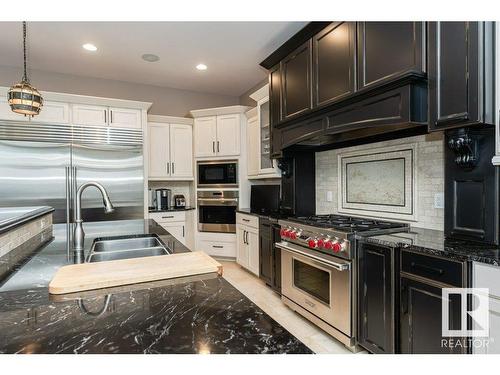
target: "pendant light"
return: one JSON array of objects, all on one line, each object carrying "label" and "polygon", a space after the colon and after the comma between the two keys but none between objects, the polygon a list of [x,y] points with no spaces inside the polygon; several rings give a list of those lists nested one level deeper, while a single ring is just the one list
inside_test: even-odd
[{"label": "pendant light", "polygon": [[43,98],[37,89],[30,85],[27,75],[26,42],[27,29],[26,22],[23,20],[23,45],[24,67],[24,73],[21,82],[12,86],[9,90],[8,95],[8,102],[13,112],[25,115],[26,116],[33,116],[38,115],[43,105]]}]

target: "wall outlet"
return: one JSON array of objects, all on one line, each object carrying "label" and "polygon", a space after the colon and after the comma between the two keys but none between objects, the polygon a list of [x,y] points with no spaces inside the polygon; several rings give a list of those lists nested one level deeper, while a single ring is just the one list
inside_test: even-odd
[{"label": "wall outlet", "polygon": [[434,208],[439,209],[443,209],[444,207],[444,193],[436,193],[434,196]]},{"label": "wall outlet", "polygon": [[333,192],[331,191],[327,191],[326,195],[326,199],[328,202],[332,202],[333,200]]}]

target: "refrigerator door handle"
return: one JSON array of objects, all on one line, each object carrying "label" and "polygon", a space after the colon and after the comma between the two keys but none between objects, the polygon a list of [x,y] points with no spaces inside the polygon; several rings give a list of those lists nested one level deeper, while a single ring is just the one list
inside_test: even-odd
[{"label": "refrigerator door handle", "polygon": [[65,169],[65,188],[66,208],[66,223],[69,224],[71,220],[70,215],[70,209],[71,191],[70,166],[66,166]]}]

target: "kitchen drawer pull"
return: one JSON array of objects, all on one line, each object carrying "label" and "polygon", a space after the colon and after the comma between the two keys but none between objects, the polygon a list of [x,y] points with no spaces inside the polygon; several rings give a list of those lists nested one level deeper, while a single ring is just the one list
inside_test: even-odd
[{"label": "kitchen drawer pull", "polygon": [[213,248],[216,248],[221,249],[225,247],[221,245],[220,245],[212,245]]},{"label": "kitchen drawer pull", "polygon": [[439,275],[443,275],[444,273],[445,272],[441,269],[428,266],[420,264],[414,263],[416,262],[411,262],[411,267],[417,269],[419,269],[423,271],[426,271],[438,274]]},{"label": "kitchen drawer pull", "polygon": [[250,220],[248,219],[243,219],[245,218],[241,219],[246,222],[250,222]]},{"label": "kitchen drawer pull", "polygon": [[172,218],[174,218],[174,216],[162,216],[163,219]]}]

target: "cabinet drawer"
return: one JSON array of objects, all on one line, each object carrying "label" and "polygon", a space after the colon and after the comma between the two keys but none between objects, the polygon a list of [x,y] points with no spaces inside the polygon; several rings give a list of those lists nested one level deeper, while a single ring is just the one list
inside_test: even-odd
[{"label": "cabinet drawer", "polygon": [[256,216],[237,213],[236,217],[236,221],[237,225],[243,225],[257,229],[258,229],[259,222],[259,218]]},{"label": "cabinet drawer", "polygon": [[474,262],[473,267],[473,288],[489,288],[489,295],[500,299],[500,267],[484,264]]},{"label": "cabinet drawer", "polygon": [[195,250],[199,251],[203,251],[210,255],[214,256],[229,257],[236,257],[236,244],[233,242],[224,242],[204,240],[200,240],[198,248]]},{"label": "cabinet drawer", "polygon": [[177,211],[173,212],[150,212],[149,214],[149,218],[154,220],[159,223],[166,222],[171,222],[184,221],[186,220],[186,216],[184,211]]},{"label": "cabinet drawer", "polygon": [[460,262],[457,262],[435,257],[404,251],[403,250],[401,260],[401,270],[407,273],[427,278],[439,282],[458,287],[462,287],[465,283],[464,274],[464,264]]}]

